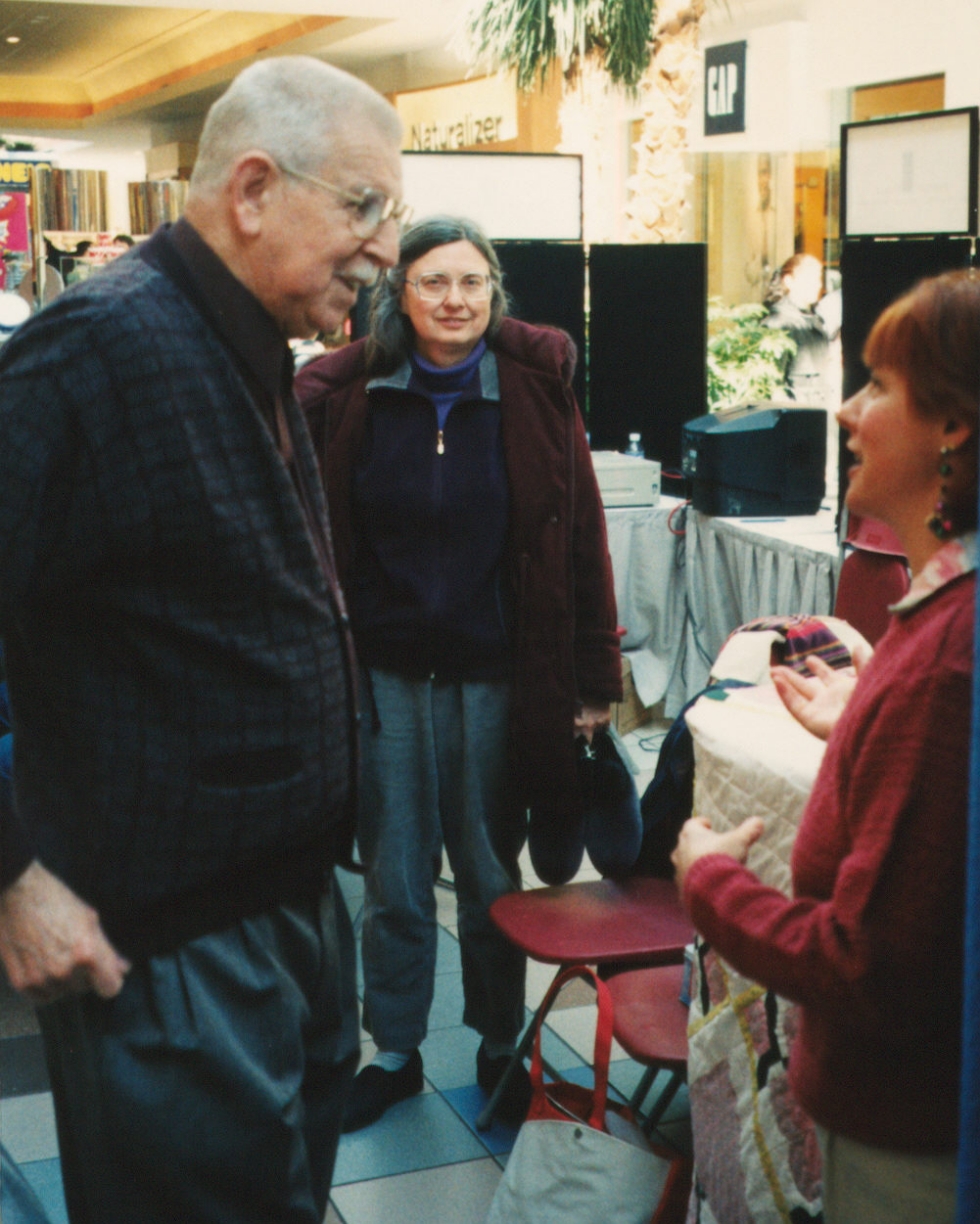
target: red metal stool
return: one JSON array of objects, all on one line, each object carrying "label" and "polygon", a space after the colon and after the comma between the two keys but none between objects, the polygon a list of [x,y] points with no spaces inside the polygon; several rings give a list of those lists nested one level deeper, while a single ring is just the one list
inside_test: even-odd
[{"label": "red metal stool", "polygon": [[[634,967],[682,965],[685,947],[693,940],[693,929],[672,881],[647,877],[639,877],[618,881],[609,879],[579,882],[505,894],[491,905],[490,916],[507,938],[534,960],[563,966],[579,963],[601,966],[620,965]],[[482,1131],[490,1125],[498,1101],[516,1065],[530,1052],[535,1028],[535,1021],[527,1027],[507,1070],[477,1118],[476,1127]]]}]

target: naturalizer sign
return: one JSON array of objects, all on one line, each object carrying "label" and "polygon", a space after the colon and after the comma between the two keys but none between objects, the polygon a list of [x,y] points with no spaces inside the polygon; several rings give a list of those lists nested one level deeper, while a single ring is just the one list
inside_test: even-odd
[{"label": "naturalizer sign", "polygon": [[404,129],[404,149],[412,151],[449,151],[492,144],[515,139],[518,133],[516,88],[513,74],[492,76],[458,84],[398,94],[395,101]]}]

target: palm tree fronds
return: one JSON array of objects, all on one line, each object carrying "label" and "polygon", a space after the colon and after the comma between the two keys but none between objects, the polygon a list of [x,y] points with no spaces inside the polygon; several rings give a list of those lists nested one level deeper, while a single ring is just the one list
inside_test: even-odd
[{"label": "palm tree fronds", "polygon": [[477,57],[490,61],[496,68],[514,68],[520,88],[531,89],[538,73],[543,79],[552,61],[558,59],[566,75],[573,75],[586,57],[597,53],[612,81],[634,90],[649,62],[652,23],[655,13],[655,0],[487,0],[473,9],[467,24],[467,35]]},{"label": "palm tree fronds", "polygon": [[649,62],[651,53],[651,31],[656,11],[654,0],[608,0],[604,25],[608,36],[608,43],[605,56],[605,66],[611,80],[635,90]]}]

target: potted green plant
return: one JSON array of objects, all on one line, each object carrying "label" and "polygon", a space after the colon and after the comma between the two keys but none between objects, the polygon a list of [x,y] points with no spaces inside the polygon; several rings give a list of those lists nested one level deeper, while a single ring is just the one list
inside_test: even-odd
[{"label": "potted green plant", "polygon": [[740,405],[785,397],[785,372],[789,360],[796,351],[796,344],[785,330],[764,325],[768,310],[764,305],[751,303],[729,306],[712,297],[708,312],[707,377],[708,411],[718,411]]}]

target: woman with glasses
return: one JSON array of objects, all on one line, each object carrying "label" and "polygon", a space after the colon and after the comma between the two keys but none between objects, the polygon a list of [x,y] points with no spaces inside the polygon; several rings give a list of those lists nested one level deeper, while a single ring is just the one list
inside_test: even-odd
[{"label": "woman with glasses", "polygon": [[[494,899],[520,885],[518,858],[526,837],[528,808],[555,825],[578,812],[574,738],[609,722],[609,704],[622,696],[615,604],[603,513],[584,430],[571,385],[576,352],[567,334],[508,319],[499,260],[480,228],[465,219],[436,216],[413,225],[402,236],[399,262],[374,290],[368,337],[306,365],[296,384],[322,459],[338,566],[348,599],[364,682],[359,848],[366,867],[363,954],[365,979],[364,1023],[379,1053],[358,1075],[345,1127],[349,1132],[373,1123],[392,1105],[423,1090],[421,1046],[433,997],[437,926],[434,889],[445,848],[454,874],[463,972],[464,1023],[483,1036],[477,1054],[477,1082],[489,1094],[501,1078],[524,1021],[524,958],[495,929],[487,913]],[[509,1080],[497,1116],[517,1126],[530,1103],[528,1076],[522,1066]]]}]

